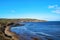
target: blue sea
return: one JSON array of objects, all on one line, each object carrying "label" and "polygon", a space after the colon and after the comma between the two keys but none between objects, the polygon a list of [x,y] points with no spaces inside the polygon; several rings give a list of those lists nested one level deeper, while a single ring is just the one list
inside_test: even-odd
[{"label": "blue sea", "polygon": [[34,40],[34,38],[38,38],[35,40],[60,40],[60,21],[50,21],[46,22],[30,22],[20,23],[22,24],[26,24],[23,26],[11,27],[11,31],[14,32],[19,36],[20,36],[20,40]]}]

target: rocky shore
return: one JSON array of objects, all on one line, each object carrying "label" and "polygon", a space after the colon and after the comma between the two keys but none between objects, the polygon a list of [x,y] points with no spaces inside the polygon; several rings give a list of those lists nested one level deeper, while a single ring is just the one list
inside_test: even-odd
[{"label": "rocky shore", "polygon": [[4,31],[5,34],[11,37],[12,40],[19,40],[21,38],[15,33],[10,31],[10,29],[12,26],[10,25],[14,25],[14,27],[18,25],[19,26],[23,26],[23,24],[20,24],[16,23],[18,24],[11,23],[7,25]]},{"label": "rocky shore", "polygon": [[10,29],[13,25],[13,27],[19,26],[23,26],[25,24],[14,23],[10,22],[12,23],[9,23],[3,26],[4,25],[0,24],[0,39],[3,40],[19,40],[18,34],[17,36],[16,33],[10,31]]},{"label": "rocky shore", "polygon": [[19,37],[16,35],[17,34],[10,31],[11,26],[15,26],[13,27],[19,26],[23,26],[25,24],[18,24],[21,22],[47,22],[45,20],[41,20],[33,19],[0,19],[0,39],[3,40],[19,40]]}]

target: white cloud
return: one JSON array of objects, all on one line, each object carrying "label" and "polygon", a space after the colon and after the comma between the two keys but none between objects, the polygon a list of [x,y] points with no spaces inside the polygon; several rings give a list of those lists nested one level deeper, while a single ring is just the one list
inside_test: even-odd
[{"label": "white cloud", "polygon": [[54,8],[56,6],[53,6],[49,5],[48,8]]},{"label": "white cloud", "polygon": [[54,9],[50,12],[60,14],[60,7],[57,5],[51,5],[53,6],[48,6],[48,8]]},{"label": "white cloud", "polygon": [[59,6],[57,5],[49,5],[48,8],[57,8]]},{"label": "white cloud", "polygon": [[51,12],[60,14],[60,10],[54,10]]}]

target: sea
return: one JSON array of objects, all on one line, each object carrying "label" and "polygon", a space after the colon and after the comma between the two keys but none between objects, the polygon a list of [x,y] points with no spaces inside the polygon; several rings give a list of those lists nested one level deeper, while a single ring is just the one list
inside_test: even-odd
[{"label": "sea", "polygon": [[10,30],[15,33],[20,37],[20,40],[60,40],[60,21],[50,21],[46,22],[24,22],[20,24],[24,24],[24,26],[11,27],[11,29]]}]

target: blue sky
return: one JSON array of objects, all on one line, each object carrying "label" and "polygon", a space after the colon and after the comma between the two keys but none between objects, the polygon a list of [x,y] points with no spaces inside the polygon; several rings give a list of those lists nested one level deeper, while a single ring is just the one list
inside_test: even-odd
[{"label": "blue sky", "polygon": [[51,21],[60,21],[60,0],[0,0],[0,18],[30,18],[39,19]]}]

